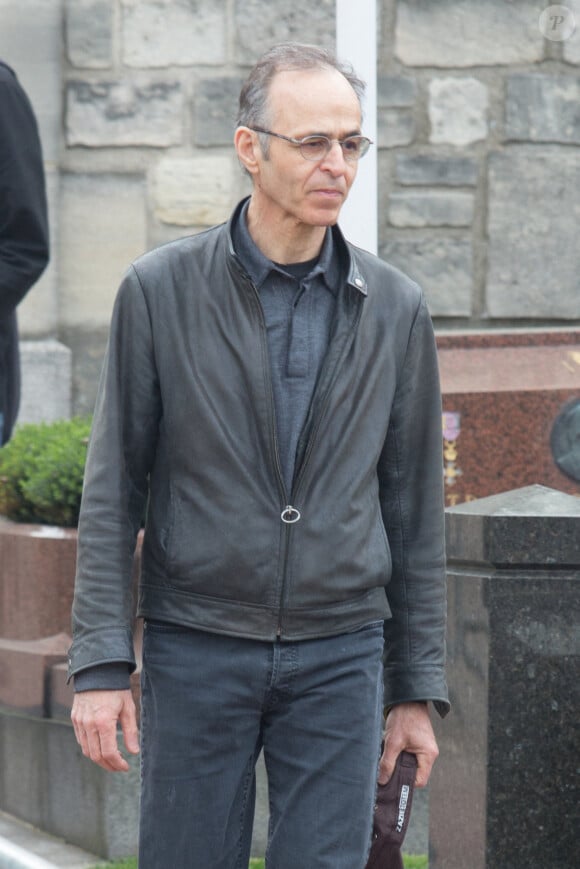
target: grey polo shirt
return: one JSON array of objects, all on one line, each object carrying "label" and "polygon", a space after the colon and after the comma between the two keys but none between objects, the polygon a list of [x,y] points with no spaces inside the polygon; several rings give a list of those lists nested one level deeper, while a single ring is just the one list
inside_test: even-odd
[{"label": "grey polo shirt", "polygon": [[340,274],[340,267],[331,232],[328,228],[319,257],[309,262],[283,265],[272,262],[260,250],[251,238],[246,219],[247,203],[233,227],[233,244],[237,255],[259,293],[266,324],[279,452],[283,476],[287,494],[291,492],[297,446],[328,344]]}]

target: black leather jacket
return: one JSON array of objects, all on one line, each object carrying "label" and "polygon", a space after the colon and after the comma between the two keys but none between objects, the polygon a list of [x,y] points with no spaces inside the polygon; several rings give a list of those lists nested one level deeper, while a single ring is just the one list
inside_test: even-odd
[{"label": "black leather jacket", "polygon": [[79,549],[69,673],[101,663],[132,660],[131,558],[144,507],[148,503],[138,607],[139,615],[221,633],[267,640],[298,640],[349,632],[374,621],[386,619],[385,702],[432,698],[444,712],[447,698],[444,674],[445,595],[441,411],[435,343],[430,320],[420,289],[396,269],[345,242],[338,228],[333,231],[344,269],[329,346],[299,446],[292,491],[285,491],[278,456],[266,334],[259,296],[233,251],[229,223],[193,237],[179,240],[143,256],[129,269],[117,297],[89,447],[79,533]]},{"label": "black leather jacket", "polygon": [[41,145],[35,116],[29,100],[10,67],[0,61],[0,413],[3,417],[3,430],[0,425],[0,445],[9,439],[16,420],[20,398],[20,366],[16,308],[45,269],[49,258],[49,235],[46,194]]}]

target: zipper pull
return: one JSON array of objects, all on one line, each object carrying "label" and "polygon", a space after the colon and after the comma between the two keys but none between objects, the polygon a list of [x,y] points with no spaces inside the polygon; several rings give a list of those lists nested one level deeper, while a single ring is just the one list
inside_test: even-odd
[{"label": "zipper pull", "polygon": [[281,514],[281,520],[286,524],[293,524],[299,521],[301,517],[300,511],[288,504],[284,509]]}]

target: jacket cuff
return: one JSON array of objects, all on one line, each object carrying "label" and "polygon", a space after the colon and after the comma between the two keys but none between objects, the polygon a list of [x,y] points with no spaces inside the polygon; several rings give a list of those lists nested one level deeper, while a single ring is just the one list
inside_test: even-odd
[{"label": "jacket cuff", "polygon": [[76,673],[74,677],[74,689],[75,693],[80,693],[93,690],[126,690],[130,688],[130,669],[128,664],[124,662],[118,662],[94,666]]},{"label": "jacket cuff", "polygon": [[130,629],[111,627],[105,628],[98,631],[84,632],[74,638],[68,654],[68,681],[78,672],[100,665],[119,663],[125,663],[128,667],[130,673],[136,669],[136,663],[134,654],[132,633]]},{"label": "jacket cuff", "polygon": [[444,668],[437,666],[428,668],[406,669],[402,672],[388,665],[384,670],[384,706],[388,707],[405,702],[422,702],[431,701],[439,715],[444,718],[450,710],[450,706]]}]

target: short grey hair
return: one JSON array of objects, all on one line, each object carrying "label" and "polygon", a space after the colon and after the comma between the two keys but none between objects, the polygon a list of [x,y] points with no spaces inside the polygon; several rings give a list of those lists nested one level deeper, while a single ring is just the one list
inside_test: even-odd
[{"label": "short grey hair", "polygon": [[[237,126],[268,126],[268,101],[270,85],[276,74],[282,71],[325,69],[335,70],[342,74],[352,87],[361,106],[365,91],[365,83],[356,74],[351,65],[340,60],[329,50],[313,45],[291,42],[276,44],[261,56],[251,71],[240,92]],[[267,157],[269,140],[263,134],[260,138],[263,152]]]}]

